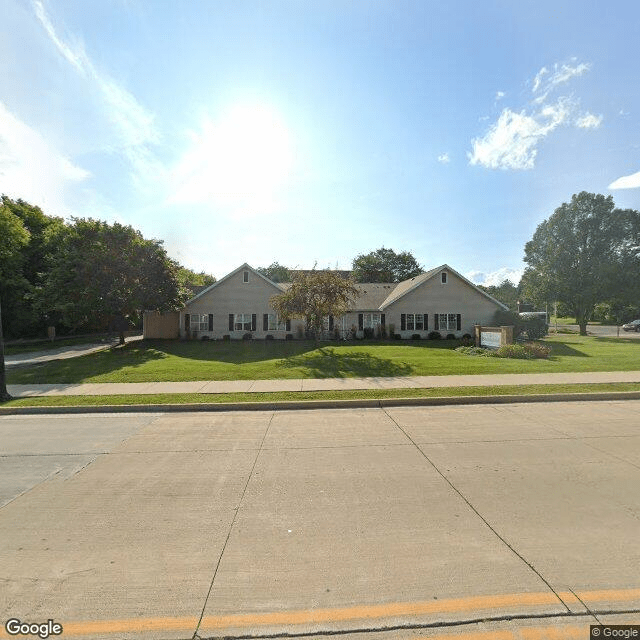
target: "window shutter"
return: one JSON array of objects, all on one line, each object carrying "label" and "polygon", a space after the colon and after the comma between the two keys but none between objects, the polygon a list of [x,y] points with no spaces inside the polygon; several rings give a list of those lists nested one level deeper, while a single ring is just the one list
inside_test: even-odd
[{"label": "window shutter", "polygon": [[213,331],[213,314],[208,314],[208,331]]},{"label": "window shutter", "polygon": [[263,314],[263,331],[268,331],[268,314]]},{"label": "window shutter", "polygon": [[252,331],[256,331],[257,320],[257,316],[256,314],[252,314],[252,320],[251,329]]},{"label": "window shutter", "polygon": [[186,331],[190,330],[190,314],[186,313],[184,315],[184,325],[185,331]]},{"label": "window shutter", "polygon": [[401,330],[404,331],[406,330],[406,314],[401,314]]},{"label": "window shutter", "polygon": [[385,325],[385,315],[383,312],[381,315],[381,326],[384,327]]},{"label": "window shutter", "polygon": [[286,322],[286,331],[291,331],[291,323],[290,319],[287,319]]},{"label": "window shutter", "polygon": [[363,330],[363,314],[361,313],[359,314],[358,315],[358,324],[359,330]]},{"label": "window shutter", "polygon": [[434,315],[434,328],[436,331],[439,330],[439,314],[437,313],[435,314]]},{"label": "window shutter", "polygon": [[234,314],[229,314],[229,321],[228,325],[229,331],[233,331],[234,329]]},{"label": "window shutter", "polygon": [[329,330],[330,332],[333,331],[334,325],[334,319],[332,315],[330,315],[329,318]]},{"label": "window shutter", "polygon": [[423,314],[423,326],[425,331],[429,330],[428,329],[428,314],[424,313],[426,314]]},{"label": "window shutter", "polygon": [[460,331],[461,329],[461,314],[457,314],[456,320],[457,324],[457,330]]}]

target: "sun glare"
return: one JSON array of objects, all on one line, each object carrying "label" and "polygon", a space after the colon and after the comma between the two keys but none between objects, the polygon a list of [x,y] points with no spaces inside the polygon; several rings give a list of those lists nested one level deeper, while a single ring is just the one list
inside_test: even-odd
[{"label": "sun glare", "polygon": [[276,113],[263,105],[233,107],[216,120],[207,119],[203,122],[201,131],[193,134],[192,146],[183,157],[174,173],[178,183],[172,199],[182,202],[217,202],[248,207],[258,210],[269,205],[287,181],[292,165],[293,157],[288,130]]}]

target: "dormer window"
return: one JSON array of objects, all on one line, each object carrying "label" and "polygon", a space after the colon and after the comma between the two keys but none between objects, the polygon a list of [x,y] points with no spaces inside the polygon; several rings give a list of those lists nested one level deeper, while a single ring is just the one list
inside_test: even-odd
[{"label": "dormer window", "polygon": [[243,283],[248,283],[249,281],[249,272],[248,270],[244,270],[243,273]]},{"label": "dormer window", "polygon": [[447,282],[447,274],[446,272],[442,272],[441,275],[441,282],[442,284],[446,284]]}]

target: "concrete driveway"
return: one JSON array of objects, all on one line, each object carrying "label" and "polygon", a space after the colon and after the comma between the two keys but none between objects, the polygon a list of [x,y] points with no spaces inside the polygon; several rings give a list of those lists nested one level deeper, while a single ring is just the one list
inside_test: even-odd
[{"label": "concrete driveway", "polygon": [[[63,346],[58,348],[54,348],[49,350],[31,351],[19,354],[5,356],[5,364],[7,367],[19,365],[36,364],[56,360],[72,358],[81,356],[107,349],[118,343],[117,337],[113,342],[109,344],[102,342]],[[142,335],[125,337],[125,342],[138,341],[143,339]]]},{"label": "concrete driveway", "polygon": [[640,611],[640,401],[313,411],[0,417],[0,541],[0,612],[29,623],[53,620],[64,626],[63,638],[129,638],[255,637],[342,632],[353,638],[481,637],[588,637],[588,624],[598,621],[638,622]]}]

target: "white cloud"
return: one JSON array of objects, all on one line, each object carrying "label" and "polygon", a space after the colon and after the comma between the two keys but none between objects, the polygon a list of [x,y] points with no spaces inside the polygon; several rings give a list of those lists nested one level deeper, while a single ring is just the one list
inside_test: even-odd
[{"label": "white cloud", "polygon": [[[573,58],[570,64],[555,64],[551,70],[546,67],[541,68],[533,80],[532,87],[533,94],[539,94],[527,105],[519,110],[505,107],[498,118],[483,136],[471,140],[472,150],[467,154],[470,164],[495,169],[526,170],[534,168],[540,142],[560,126],[568,123],[581,128],[592,129],[597,128],[602,121],[602,116],[597,116],[590,113],[578,114],[579,102],[567,96],[558,96],[553,103],[546,100],[553,89],[590,70],[590,64],[578,63]],[[504,92],[497,92],[496,99],[504,97]]]},{"label": "white cloud", "polygon": [[465,277],[475,283],[485,286],[498,286],[505,280],[509,280],[515,285],[517,285],[522,277],[524,270],[522,269],[515,269],[507,267],[503,267],[495,271],[488,273],[480,271],[471,271],[465,274]]},{"label": "white cloud", "polygon": [[51,41],[64,59],[72,65],[78,74],[89,82],[98,90],[106,116],[113,126],[113,138],[115,142],[112,149],[120,152],[128,159],[134,170],[134,179],[142,175],[155,173],[158,168],[149,149],[149,145],[159,142],[160,136],[155,126],[154,116],[139,103],[134,96],[107,75],[97,70],[85,52],[81,44],[70,44],[60,37],[40,0],[33,0],[33,6],[37,17]]},{"label": "white cloud", "polygon": [[[590,70],[591,65],[587,63],[573,64],[560,64],[556,63],[551,71],[544,66],[535,77],[533,82],[532,93],[542,92],[533,101],[537,103],[541,103],[545,101],[551,91],[559,85],[567,82],[573,78],[581,75]],[[570,62],[577,63],[574,57]]]},{"label": "white cloud", "polygon": [[516,113],[507,108],[503,110],[498,120],[483,137],[472,140],[472,151],[468,155],[471,165],[479,164],[488,168],[515,169],[530,169],[534,167],[538,143],[551,132],[566,121],[571,110],[571,103],[565,99],[560,99],[556,104],[547,106],[534,115],[527,115],[525,111]]},{"label": "white cloud", "polygon": [[498,91],[496,92],[495,101],[497,102],[503,98],[505,97],[506,93],[502,91]]},{"label": "white cloud", "polygon": [[71,213],[65,205],[65,191],[67,186],[85,180],[91,174],[74,164],[50,145],[39,133],[16,117],[0,101],[0,192],[15,198],[21,198],[44,208],[56,215],[67,215]]},{"label": "white cloud", "polygon": [[444,154],[439,155],[437,159],[440,163],[444,164],[448,164],[451,160],[449,154],[445,152]]},{"label": "white cloud", "polygon": [[603,118],[601,115],[597,116],[590,113],[586,113],[578,118],[575,123],[577,127],[581,128],[592,129],[598,128],[602,122]]},{"label": "white cloud", "polygon": [[638,172],[627,176],[623,176],[617,179],[608,186],[608,188],[613,190],[618,189],[627,189],[640,188],[640,171]]}]

